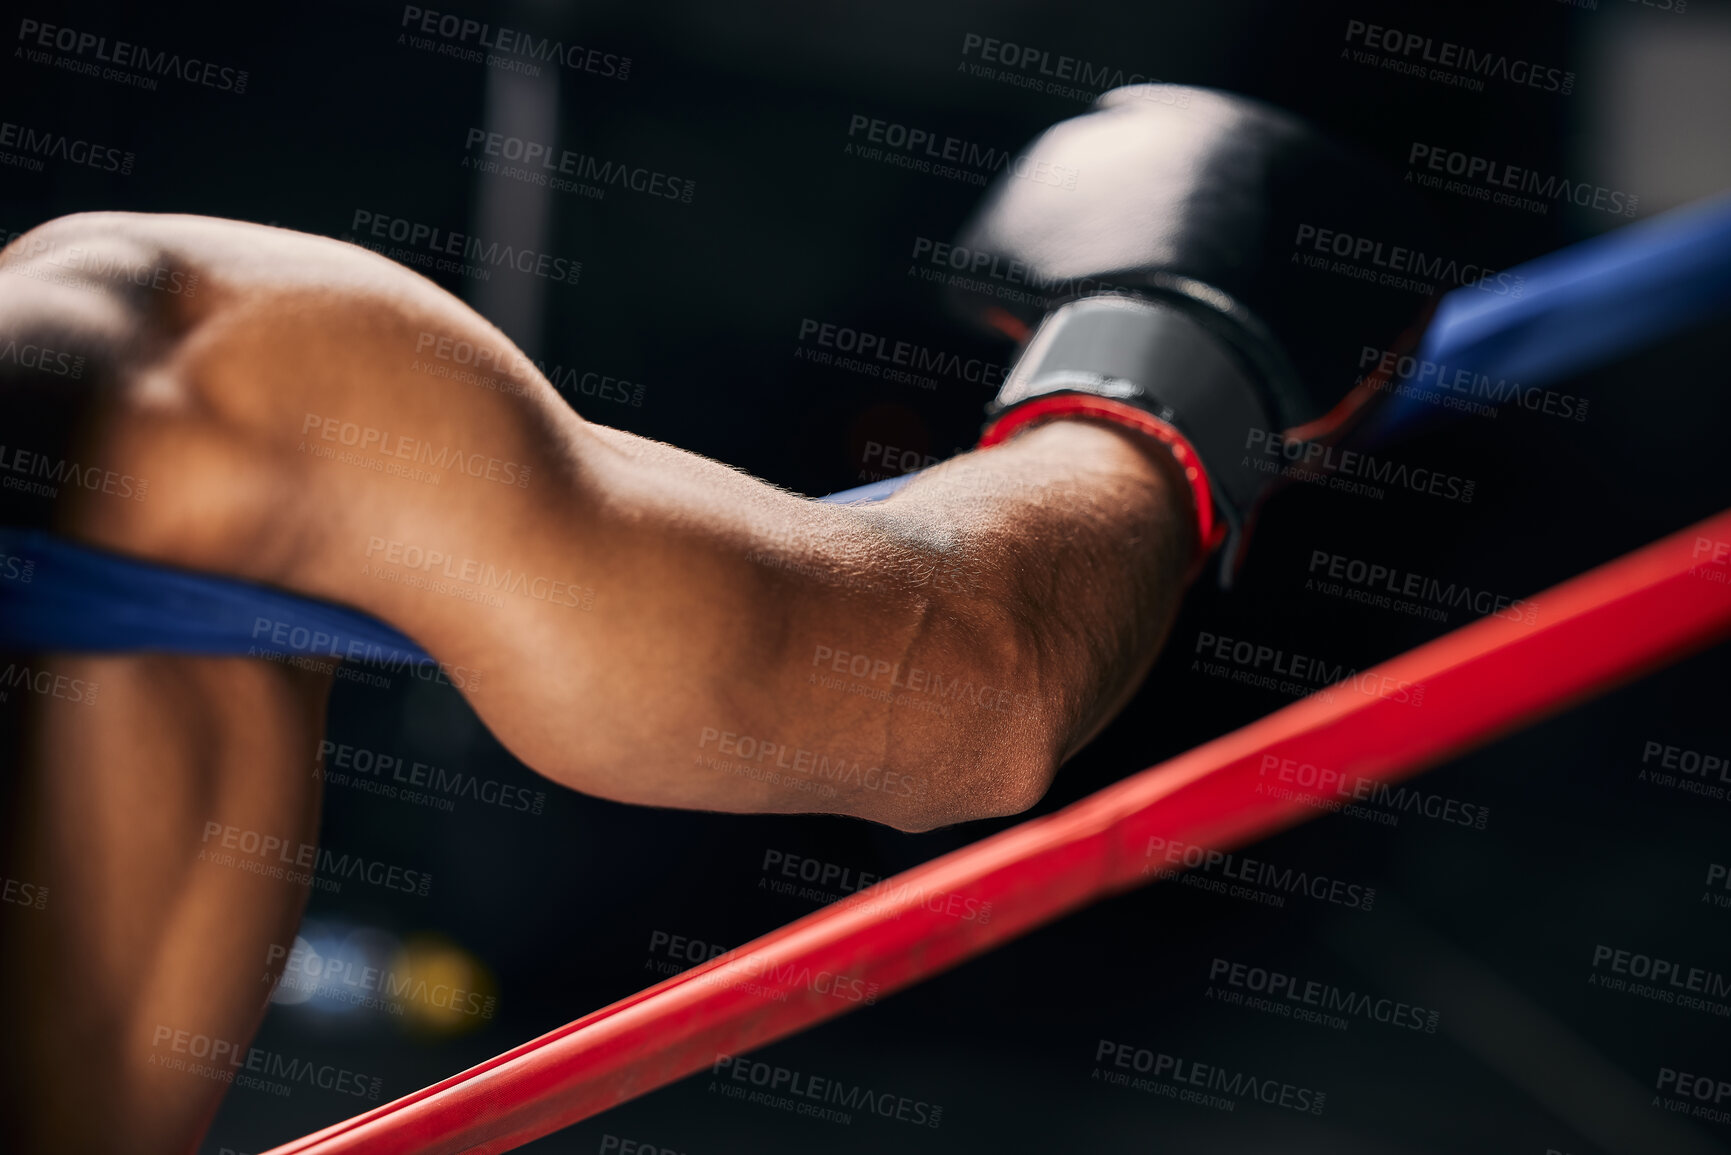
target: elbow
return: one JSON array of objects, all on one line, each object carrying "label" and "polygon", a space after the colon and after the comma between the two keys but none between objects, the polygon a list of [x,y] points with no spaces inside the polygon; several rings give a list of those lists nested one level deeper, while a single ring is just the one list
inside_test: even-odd
[{"label": "elbow", "polygon": [[1055,767],[1050,760],[1043,759],[1019,765],[1000,766],[995,774],[953,801],[952,810],[957,816],[954,821],[966,822],[1013,817],[1026,813],[1045,798],[1054,776]]},{"label": "elbow", "polygon": [[906,765],[932,768],[918,805],[891,824],[912,833],[963,823],[1011,817],[1025,813],[1044,799],[1068,748],[1073,727],[1072,692],[1052,679],[1046,649],[1033,631],[1024,627],[1001,599],[976,600],[966,621],[966,674],[957,679],[959,689],[947,704],[948,717],[942,727],[920,728],[920,740],[896,759]]},{"label": "elbow", "polygon": [[1001,763],[979,774],[957,775],[940,788],[932,788],[915,799],[912,805],[892,813],[872,816],[905,833],[925,833],[940,828],[984,820],[1017,816],[1031,809],[1043,799],[1050,786],[1055,768],[1048,759],[1038,761]]},{"label": "elbow", "polygon": [[923,835],[935,829],[967,823],[979,823],[995,817],[1014,817],[1034,808],[1051,785],[1051,776],[1046,775],[959,793],[949,791],[940,797],[924,800],[907,812],[884,817],[880,820],[907,835]]}]

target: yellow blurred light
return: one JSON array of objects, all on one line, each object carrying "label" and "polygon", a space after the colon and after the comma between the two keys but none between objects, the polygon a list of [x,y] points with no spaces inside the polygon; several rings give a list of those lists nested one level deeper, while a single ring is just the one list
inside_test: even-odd
[{"label": "yellow blurred light", "polygon": [[402,1024],[411,1031],[447,1036],[467,1033],[483,1026],[492,1020],[497,1002],[497,981],[480,960],[449,939],[433,934],[419,934],[406,940],[390,966],[395,1002],[403,1007]]}]

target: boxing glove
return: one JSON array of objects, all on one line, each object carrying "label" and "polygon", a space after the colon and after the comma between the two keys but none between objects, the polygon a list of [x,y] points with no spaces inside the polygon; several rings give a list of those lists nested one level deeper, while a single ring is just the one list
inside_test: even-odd
[{"label": "boxing glove", "polygon": [[1265,448],[1338,440],[1378,391],[1357,369],[1364,347],[1401,351],[1416,345],[1434,298],[1411,278],[1391,278],[1383,269],[1429,244],[1424,218],[1403,183],[1295,117],[1248,98],[1197,88],[1148,84],[1106,92],[1090,111],[1048,129],[1000,177],[949,253],[952,302],[976,322],[1017,337],[1032,333],[992,405],[982,445],[995,444],[1033,423],[1058,417],[1094,417],[1138,428],[1174,452],[1189,479],[1204,551],[1222,548],[1221,581],[1230,584],[1254,518],[1288,463]]}]

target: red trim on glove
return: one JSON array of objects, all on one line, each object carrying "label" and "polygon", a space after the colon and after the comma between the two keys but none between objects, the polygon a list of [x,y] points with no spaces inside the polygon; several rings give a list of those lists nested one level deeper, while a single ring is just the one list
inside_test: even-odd
[{"label": "red trim on glove", "polygon": [[1056,394],[1018,405],[989,425],[980,439],[979,447],[986,448],[1000,443],[1033,424],[1061,418],[1096,418],[1130,428],[1154,438],[1170,452],[1181,467],[1191,493],[1201,551],[1198,564],[1226,538],[1227,524],[1216,516],[1208,477],[1198,452],[1176,428],[1134,405],[1106,398],[1082,394]]}]

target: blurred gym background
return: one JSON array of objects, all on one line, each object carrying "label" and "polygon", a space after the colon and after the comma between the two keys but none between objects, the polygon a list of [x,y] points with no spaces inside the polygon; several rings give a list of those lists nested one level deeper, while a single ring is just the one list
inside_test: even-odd
[{"label": "blurred gym background", "polygon": [[[1101,72],[1245,92],[1311,118],[1405,173],[1419,145],[1620,193],[1632,216],[1555,197],[1535,210],[1443,188],[1424,191],[1449,255],[1498,269],[1731,187],[1731,6],[1537,0],[1471,9],[1436,3],[939,3],[649,2],[150,6],[41,2],[15,16],[208,59],[247,72],[244,94],[163,78],[154,92],[32,61],[16,45],[0,82],[5,120],[130,152],[129,173],[56,162],[0,168],[0,225],[11,234],[66,212],[101,209],[212,214],[368,241],[357,221],[392,217],[582,262],[575,285],[496,268],[487,277],[429,273],[484,313],[538,360],[584,417],[672,443],[815,496],[971,446],[992,386],[954,372],[909,382],[814,358],[813,321],[1001,366],[1011,349],[956,322],[914,258],[918,242],[948,240],[979,198],[980,184],[859,154],[862,116],[1010,152],[1088,99],[1031,83],[1065,56]],[[857,1112],[847,1125],[730,1098],[702,1074],[533,1145],[535,1151],[809,1152],[1708,1152],[1731,1148],[1731,1126],[1655,1106],[1661,1067],[1731,1078],[1723,1014],[1599,987],[1601,946],[1731,974],[1731,911],[1706,880],[1727,861],[1731,800],[1652,781],[1653,746],[1731,755],[1722,646],[1416,780],[1418,790],[1486,810],[1483,830],[1404,812],[1395,824],[1331,815],[1249,853],[1376,891],[1371,911],[1290,895],[1280,908],[1170,882],[1101,905],[915,989],[762,1052],[772,1064],[942,1108],[937,1127]],[[307,975],[409,974],[476,995],[453,1010],[427,995],[352,1006],[337,981],[279,988],[255,1046],[364,1073],[393,1099],[812,910],[831,895],[975,840],[1008,823],[981,823],[913,837],[843,819],[666,813],[589,799],[542,782],[501,750],[451,689],[413,683],[388,690],[338,681],[330,742],[426,764],[475,783],[425,802],[328,784],[322,842],[432,875],[427,897],[356,884],[314,893],[297,952]],[[1280,497],[1233,593],[1196,589],[1150,682],[1110,730],[1064,771],[1038,814],[1280,707],[1291,697],[1210,674],[1195,662],[1205,633],[1362,668],[1470,620],[1470,610],[1418,616],[1305,588],[1317,550],[1518,599],[1731,504],[1723,322],[1554,387],[1586,405],[1584,420],[1520,408],[1435,421],[1390,454],[1475,481],[1470,505],[1392,489],[1380,501],[1304,485]],[[1102,1039],[1327,1092],[1320,1116],[1241,1099],[1228,1111],[1152,1095],[1095,1078]],[[1347,1015],[1346,1029],[1222,1003],[1219,959],[1436,1012],[1434,1034]],[[1354,21],[1573,73],[1568,94],[1492,78],[1478,91],[1361,62]],[[231,1089],[202,1150],[254,1152],[353,1113],[372,1101],[297,1084],[289,1095]],[[488,132],[663,176],[656,193],[590,180],[587,192],[486,170]],[[495,67],[464,57],[473,41],[422,32],[426,10],[583,46],[581,66]],[[1017,45],[1024,68],[987,62],[986,41]]]}]

